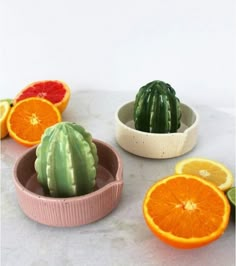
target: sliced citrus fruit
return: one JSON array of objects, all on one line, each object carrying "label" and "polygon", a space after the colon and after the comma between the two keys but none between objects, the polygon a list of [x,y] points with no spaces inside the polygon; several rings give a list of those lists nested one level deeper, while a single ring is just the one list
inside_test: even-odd
[{"label": "sliced citrus fruit", "polygon": [[0,102],[7,101],[9,104],[11,108],[13,105],[13,100],[9,98],[5,98],[7,99],[1,99]]},{"label": "sliced citrus fruit", "polygon": [[236,206],[236,187],[233,187],[229,189],[226,194],[231,204],[235,206],[234,207]]},{"label": "sliced citrus fruit", "polygon": [[44,98],[48,100],[54,104],[59,110],[62,113],[65,109],[66,108],[70,98],[70,89],[67,84],[61,81],[55,80],[47,80],[43,81],[39,81],[32,83],[28,85],[22,90],[19,93],[14,100],[14,103],[30,97],[37,97]]},{"label": "sliced citrus fruit", "polygon": [[1,129],[0,133],[0,137],[1,139],[7,136],[8,135],[7,122],[7,118],[10,111],[10,105],[8,101],[6,100],[1,100],[0,103],[0,129]]},{"label": "sliced citrus fruit", "polygon": [[7,120],[7,125],[10,136],[18,142],[24,145],[28,146],[32,146],[37,144],[40,142],[41,136],[46,128],[57,123],[61,121],[61,115],[58,109],[48,100],[36,97],[33,97],[20,101],[12,107]]},{"label": "sliced citrus fruit", "polygon": [[235,216],[236,200],[236,187],[233,187],[229,189],[226,193],[228,199],[231,205],[231,209],[232,215],[235,221]]},{"label": "sliced citrus fruit", "polygon": [[177,163],[175,167],[175,173],[178,174],[189,174],[198,176],[215,184],[220,190],[225,191],[229,189],[233,184],[233,176],[229,169],[227,169],[224,165],[220,163],[215,161],[202,158],[188,158]]},{"label": "sliced citrus fruit", "polygon": [[228,225],[230,210],[230,205],[224,193],[218,189],[215,185],[196,176],[186,175],[173,175],[165,178],[159,181],[149,189],[144,199],[143,208],[144,217],[148,225],[155,235],[157,236],[165,242],[177,248],[193,248],[202,246],[210,243],[220,237],[223,233]]}]

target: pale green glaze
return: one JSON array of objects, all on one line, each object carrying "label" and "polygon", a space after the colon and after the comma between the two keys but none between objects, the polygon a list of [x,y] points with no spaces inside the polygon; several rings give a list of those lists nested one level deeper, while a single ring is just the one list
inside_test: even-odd
[{"label": "pale green glaze", "polygon": [[92,141],[92,137],[84,128],[77,124],[69,122],[62,122],[46,129],[36,150],[36,155],[35,168],[38,176],[37,177],[39,182],[43,187],[46,193],[48,193],[53,197],[68,197],[86,194],[92,192],[95,184],[96,171],[98,160],[96,145]]}]

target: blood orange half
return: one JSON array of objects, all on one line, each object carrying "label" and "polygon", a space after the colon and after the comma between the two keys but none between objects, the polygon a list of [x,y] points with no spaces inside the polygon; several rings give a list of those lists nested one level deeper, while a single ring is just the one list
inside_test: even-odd
[{"label": "blood orange half", "polygon": [[14,104],[24,99],[31,97],[38,97],[47,99],[55,105],[61,113],[65,110],[69,101],[70,97],[70,89],[67,84],[61,81],[55,80],[46,80],[44,81],[39,81],[32,83],[28,85],[22,90],[19,93],[14,100]]}]

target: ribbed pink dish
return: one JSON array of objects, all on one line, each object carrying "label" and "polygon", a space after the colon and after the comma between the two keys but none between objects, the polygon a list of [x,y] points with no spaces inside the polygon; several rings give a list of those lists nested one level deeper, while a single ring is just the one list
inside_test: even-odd
[{"label": "ribbed pink dish", "polygon": [[96,179],[96,187],[94,192],[82,196],[66,198],[53,198],[43,195],[43,191],[41,186],[37,181],[36,173],[34,168],[34,164],[36,157],[36,147],[31,148],[19,158],[15,165],[14,172],[14,181],[19,204],[24,213],[30,218],[40,223],[51,226],[64,227],[68,227],[77,226],[93,222],[102,218],[111,212],[118,204],[120,199],[123,186],[123,181],[122,177],[123,173],[123,167],[121,159],[115,150],[110,145],[98,140],[94,140],[98,150],[99,164]]}]

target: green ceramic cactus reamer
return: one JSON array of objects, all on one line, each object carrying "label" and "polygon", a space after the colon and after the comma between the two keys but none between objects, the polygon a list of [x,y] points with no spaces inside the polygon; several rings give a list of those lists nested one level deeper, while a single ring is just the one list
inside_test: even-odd
[{"label": "green ceramic cactus reamer", "polygon": [[90,133],[86,132],[84,128],[75,123],[67,122],[60,122],[46,129],[36,150],[35,168],[37,175],[37,179],[42,186],[46,194],[48,194],[53,197],[68,197],[84,195],[93,191],[95,185],[95,181],[98,161],[97,150],[96,146],[93,142]]},{"label": "green ceramic cactus reamer", "polygon": [[136,96],[134,106],[134,111],[133,115],[134,119],[135,129],[146,132],[155,133],[169,133],[176,132],[180,126],[181,112],[179,99],[176,96],[175,90],[167,83],[162,81],[156,80],[151,82],[140,88]]}]

